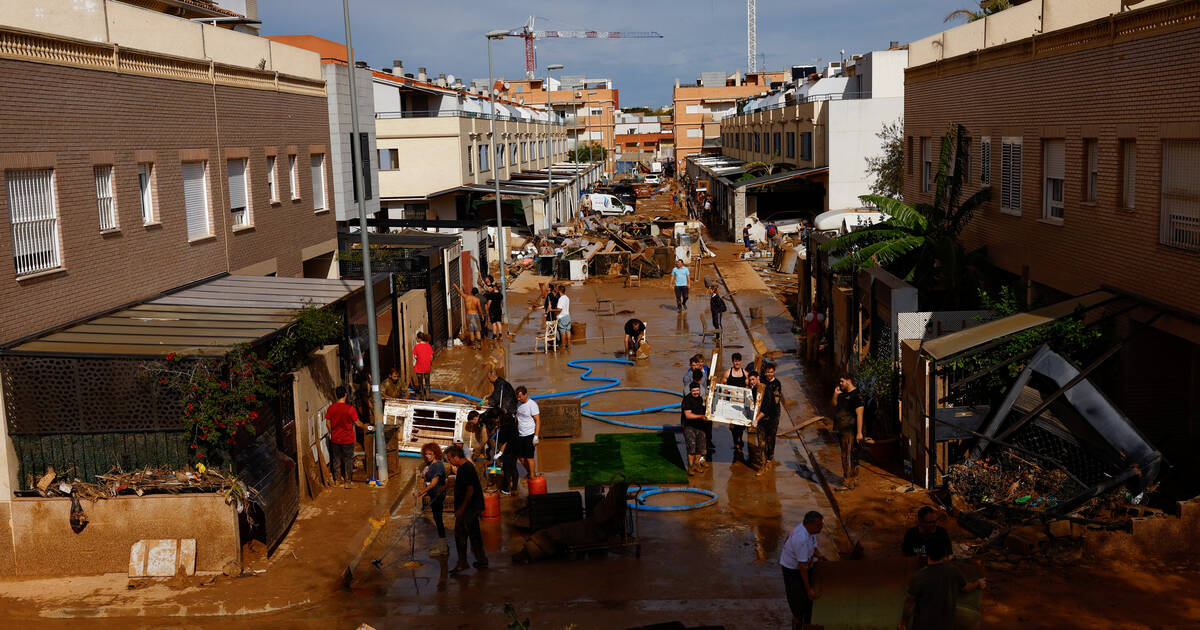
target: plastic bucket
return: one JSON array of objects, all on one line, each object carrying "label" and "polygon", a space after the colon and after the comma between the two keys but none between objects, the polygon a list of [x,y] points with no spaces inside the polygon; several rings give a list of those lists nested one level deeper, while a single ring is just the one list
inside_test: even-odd
[{"label": "plastic bucket", "polygon": [[541,475],[537,475],[529,480],[528,487],[529,495],[546,494],[547,492],[547,482],[545,477]]},{"label": "plastic bucket", "polygon": [[482,519],[492,521],[501,519],[500,503],[499,495],[495,493],[485,493],[484,500],[484,510],[482,515]]}]

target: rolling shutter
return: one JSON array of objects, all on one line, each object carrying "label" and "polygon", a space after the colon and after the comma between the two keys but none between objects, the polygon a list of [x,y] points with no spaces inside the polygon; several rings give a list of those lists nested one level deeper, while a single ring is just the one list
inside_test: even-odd
[{"label": "rolling shutter", "polygon": [[188,237],[191,240],[211,235],[211,224],[207,197],[205,172],[206,166],[204,162],[185,162],[181,166]]},{"label": "rolling shutter", "polygon": [[246,166],[246,161],[242,159],[228,160],[229,197],[230,209],[236,211],[246,208],[246,178],[245,174]]},{"label": "rolling shutter", "polygon": [[325,187],[323,163],[323,154],[316,154],[311,156],[311,165],[313,200],[313,211],[325,209]]}]

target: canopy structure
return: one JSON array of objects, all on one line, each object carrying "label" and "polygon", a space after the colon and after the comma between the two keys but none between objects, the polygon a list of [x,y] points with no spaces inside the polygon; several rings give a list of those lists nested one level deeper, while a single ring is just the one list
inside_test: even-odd
[{"label": "canopy structure", "polygon": [[73,355],[122,356],[163,356],[167,354],[218,356],[225,354],[238,344],[250,343],[272,334],[289,324],[300,310],[308,306],[324,306],[341,301],[362,289],[362,280],[294,278],[225,275],[215,278],[132,305],[15,342],[0,350],[0,354],[56,356]]},{"label": "canopy structure", "polygon": [[810,176],[829,172],[827,167],[818,167],[816,168],[795,170],[767,175],[744,181],[734,182],[735,187],[748,189]]}]

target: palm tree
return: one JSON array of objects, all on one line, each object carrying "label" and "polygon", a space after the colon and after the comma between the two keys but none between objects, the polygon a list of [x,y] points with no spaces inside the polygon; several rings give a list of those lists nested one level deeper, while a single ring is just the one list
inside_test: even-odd
[{"label": "palm tree", "polygon": [[888,216],[885,220],[856,230],[835,238],[821,246],[824,250],[844,257],[832,265],[833,271],[847,271],[879,265],[916,287],[929,302],[941,306],[956,306],[975,297],[977,293],[968,287],[974,283],[975,276],[966,272],[982,263],[980,253],[967,254],[958,241],[958,237],[975,212],[990,196],[990,187],[985,187],[965,200],[960,200],[968,160],[967,135],[964,126],[955,125],[944,134],[935,182],[934,203],[910,205],[899,199],[876,195],[861,195],[862,202],[876,207]]},{"label": "palm tree", "polygon": [[967,22],[973,22],[1012,7],[1030,1],[1028,0],[979,0],[979,11],[974,11],[967,9],[960,9],[952,12],[943,18],[945,23],[965,16]]}]

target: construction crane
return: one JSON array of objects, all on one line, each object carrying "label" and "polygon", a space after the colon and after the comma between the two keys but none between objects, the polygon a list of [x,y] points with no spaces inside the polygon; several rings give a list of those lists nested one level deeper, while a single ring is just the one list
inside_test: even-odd
[{"label": "construction crane", "polygon": [[756,9],[756,0],[747,0],[747,47],[748,59],[747,72],[752,73],[757,71],[757,60],[758,56],[757,49],[756,20],[757,22]]},{"label": "construction crane", "polygon": [[509,32],[509,36],[520,37],[525,40],[525,60],[526,78],[531,79],[535,77],[536,64],[535,39],[572,38],[605,39],[628,38],[662,38],[661,33],[649,31],[624,31],[620,32],[610,31],[580,30],[564,31],[534,30],[535,16],[531,16],[526,24]]}]

